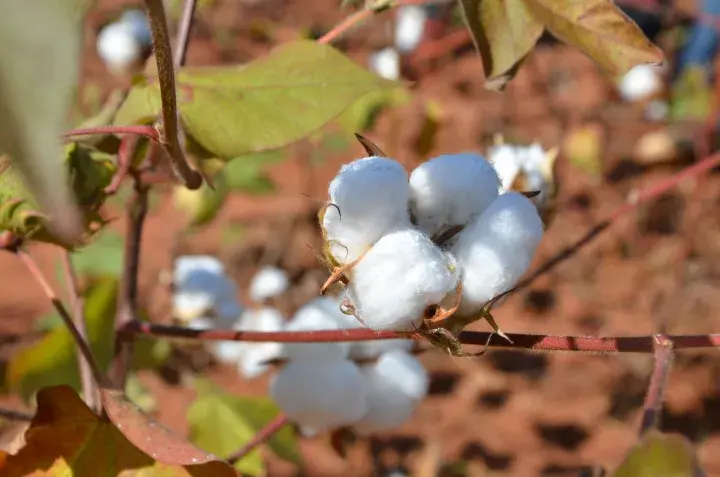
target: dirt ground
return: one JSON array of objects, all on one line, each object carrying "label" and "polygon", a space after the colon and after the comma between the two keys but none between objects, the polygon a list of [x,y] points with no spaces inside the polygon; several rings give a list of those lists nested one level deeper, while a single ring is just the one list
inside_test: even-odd
[{"label": "dirt ground", "polygon": [[[432,374],[431,393],[411,422],[389,434],[350,441],[346,460],[334,453],[325,437],[303,440],[302,447],[308,464],[307,476],[388,475],[391,470],[405,470],[417,475],[455,475],[564,476],[593,475],[600,466],[611,471],[636,439],[644,395],[652,365],[650,355],[601,356],[582,354],[552,354],[494,350],[479,359],[452,359],[434,350],[421,355]],[[425,101],[432,100],[442,108],[442,124],[432,153],[484,148],[497,131],[522,141],[540,140],[547,149],[561,143],[565,132],[578,125],[593,124],[605,128],[602,174],[594,176],[575,167],[561,155],[559,169],[561,189],[557,215],[546,234],[536,264],[573,241],[624,202],[630,193],[676,173],[682,163],[641,168],[628,162],[639,134],[666,126],[645,123],[636,108],[620,104],[590,60],[568,47],[540,46],[504,94],[484,91],[481,63],[473,51],[442,57],[412,85],[414,99],[397,112],[398,131],[385,115],[367,136],[391,149],[408,167],[419,160],[414,150]],[[720,321],[720,174],[716,171],[704,180],[683,182],[679,188],[624,218],[575,257],[499,307],[495,316],[503,331],[618,336],[648,334],[664,323],[669,333],[717,333]],[[234,197],[211,227],[181,244],[183,252],[221,253],[242,283],[251,274],[259,252],[249,244],[280,239],[288,218],[318,206],[302,194],[324,200],[327,184],[341,163],[360,156],[361,148],[353,143],[347,153],[323,161],[309,181],[303,173],[303,158],[292,158],[270,170],[280,192],[270,198]],[[280,42],[305,28],[329,28],[344,16],[333,0],[287,2],[270,0],[253,7],[239,1],[219,0],[199,17],[188,58],[190,66],[246,61],[268,50],[273,42],[247,33],[260,20],[268,21]],[[697,444],[700,460],[708,475],[720,475],[720,355],[716,352],[681,353],[672,372],[663,419],[663,430],[681,432]],[[172,261],[167,251],[183,219],[165,196],[151,211],[143,240],[142,292],[154,320],[165,321],[163,300],[156,300],[158,276]],[[35,318],[49,310],[48,303],[20,264],[10,256],[0,255],[0,333],[9,334],[29,331]],[[161,404],[158,419],[177,432],[187,433],[185,414],[194,392],[146,373],[142,378]],[[102,0],[88,19],[88,47],[82,78],[107,92],[112,84],[92,49],[95,28],[119,7],[137,2]],[[389,42],[387,20],[379,19],[355,30],[345,43],[351,57],[362,61],[371,50]],[[305,226],[283,244],[282,264],[295,271],[318,266],[313,255],[304,245],[317,231]],[[231,369],[219,366],[207,371],[213,380],[236,393],[263,394],[268,380],[245,382]],[[227,245],[222,239],[222,228],[229,223],[250,221],[246,242]],[[59,253],[51,247],[33,246],[31,251],[51,278]],[[270,475],[293,475],[289,466],[271,458]],[[20,408],[19,399],[2,397],[0,404]],[[0,344],[5,358],[16,347]],[[122,216],[112,227],[124,231]],[[463,460],[465,470],[447,464]]]}]

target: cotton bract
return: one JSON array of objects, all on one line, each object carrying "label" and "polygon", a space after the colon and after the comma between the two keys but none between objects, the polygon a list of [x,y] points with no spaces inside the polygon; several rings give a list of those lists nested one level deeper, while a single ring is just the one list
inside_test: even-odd
[{"label": "cotton bract", "polygon": [[391,159],[372,156],[357,160],[343,166],[331,183],[329,189],[330,202],[335,205],[327,208],[322,219],[323,230],[332,255],[338,263],[347,263],[357,258],[385,234],[409,224],[408,205],[409,191],[407,173],[399,163]]},{"label": "cotton bract", "polygon": [[406,229],[383,236],[352,269],[350,284],[347,295],[355,309],[355,315],[370,328],[377,329],[411,330],[421,325],[427,307],[441,302],[446,295],[456,287],[459,275],[454,260],[434,244],[427,235],[414,229]]},{"label": "cotton bract", "polygon": [[249,294],[251,299],[256,302],[261,302],[267,299],[281,295],[289,288],[289,281],[285,271],[275,267],[264,267],[255,274],[251,281],[249,288]]},{"label": "cotton bract", "polygon": [[349,424],[361,418],[367,412],[367,402],[363,379],[356,365],[347,359],[329,359],[325,361],[303,360],[291,361],[271,379],[270,395],[288,418],[306,428],[319,431]]},{"label": "cotton bract", "polygon": [[465,225],[475,216],[481,213],[497,197],[500,184],[497,174],[493,168],[481,155],[473,153],[443,155],[430,160],[417,167],[410,176],[410,207],[418,227],[432,237],[436,237],[454,226]]},{"label": "cotton bract", "polygon": [[367,396],[368,410],[362,418],[352,426],[359,432],[365,434],[387,430],[401,425],[410,418],[418,404],[422,401],[428,392],[429,384],[429,377],[427,372],[420,362],[410,354],[401,350],[393,350],[382,354],[376,362],[362,367],[361,371]]},{"label": "cotton bract", "polygon": [[498,197],[483,214],[475,218],[458,236],[457,241],[452,247],[453,253],[462,267],[463,292],[461,305],[458,312],[462,314],[476,312],[490,299],[510,289],[528,269],[543,234],[542,222],[535,207],[530,200],[517,192],[509,192]]}]

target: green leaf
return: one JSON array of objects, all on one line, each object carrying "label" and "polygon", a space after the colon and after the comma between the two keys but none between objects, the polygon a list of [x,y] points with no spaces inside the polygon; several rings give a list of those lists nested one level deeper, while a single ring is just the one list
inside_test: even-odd
[{"label": "green leaf", "polygon": [[534,18],[560,39],[579,48],[609,73],[615,75],[622,75],[635,66],[649,63],[658,64],[663,62],[664,56],[661,50],[650,42],[639,27],[610,0],[523,0]]},{"label": "green leaf", "polygon": [[65,128],[77,81],[82,28],[81,21],[82,9],[78,3],[53,0],[42,0],[34,2],[0,2],[0,151],[8,155],[32,193],[38,200],[44,213],[53,218],[54,225],[66,242],[80,233],[80,221],[66,179],[67,173],[58,159],[63,154],[58,138]]},{"label": "green leaf", "polygon": [[224,172],[220,170],[220,173],[214,176],[212,189],[207,183],[203,183],[199,189],[192,190],[182,186],[176,186],[173,191],[173,195],[175,207],[185,213],[187,224],[194,227],[198,227],[210,223],[221,209],[227,197],[229,190]]},{"label": "green leaf", "polygon": [[[191,440],[200,447],[221,457],[226,457],[239,449],[259,431],[276,417],[280,411],[270,399],[262,397],[248,397],[229,395],[206,381],[198,381],[198,398],[189,409],[188,416],[191,432]],[[301,459],[294,434],[290,427],[285,427],[268,440],[267,444],[274,453],[284,460],[300,465]],[[242,472],[254,475],[261,474],[265,466],[257,449],[236,464],[236,468]]]},{"label": "green leaf", "polygon": [[229,163],[225,172],[228,180],[228,187],[233,191],[245,193],[253,195],[262,195],[269,194],[275,191],[275,185],[271,179],[263,172],[263,168],[259,165],[242,161],[241,159],[236,159]]},{"label": "green leaf", "polygon": [[691,444],[685,437],[677,434],[662,434],[656,431],[651,431],[627,455],[623,462],[615,472],[612,477],[701,477],[705,474],[700,469]]},{"label": "green leaf", "polygon": [[[250,153],[281,148],[312,133],[341,113],[358,98],[374,90],[396,87],[397,83],[383,79],[360,67],[332,47],[309,41],[300,41],[283,44],[265,57],[239,67],[187,68],[179,71],[177,79],[181,119],[187,133],[215,157],[226,160]],[[137,124],[154,117],[160,112],[159,84],[154,79],[136,84],[115,118],[115,124]]]},{"label": "green leaf", "polygon": [[121,273],[123,264],[124,237],[118,233],[106,228],[101,234],[87,246],[71,254],[71,259],[76,271],[79,275],[100,276],[108,275],[119,277]]},{"label": "green leaf", "polygon": [[461,0],[464,16],[476,48],[480,54],[486,78],[485,85],[487,89],[502,90],[515,75],[521,63],[534,47],[544,30],[542,23],[532,16],[528,7],[523,0]]},{"label": "green leaf", "polygon": [[672,84],[672,91],[671,116],[674,121],[688,120],[702,120],[707,117],[714,100],[707,71],[703,68],[690,66],[682,71],[679,78]]},{"label": "green leaf", "polygon": [[[54,329],[35,344],[20,351],[8,363],[6,375],[6,384],[9,389],[18,392],[27,402],[39,388],[62,384],[67,384],[79,391],[80,381],[76,355],[76,348],[69,332],[64,326]],[[113,353],[114,325],[118,280],[112,276],[95,281],[85,295],[85,312],[89,340],[93,352],[104,370],[108,367]]]},{"label": "green leaf", "polygon": [[356,133],[365,131],[371,127],[380,111],[386,108],[397,107],[406,104],[410,100],[411,96],[405,88],[395,88],[391,89],[384,89],[371,92],[363,96],[357,100],[344,112],[338,118],[338,122],[346,133],[351,136]]}]

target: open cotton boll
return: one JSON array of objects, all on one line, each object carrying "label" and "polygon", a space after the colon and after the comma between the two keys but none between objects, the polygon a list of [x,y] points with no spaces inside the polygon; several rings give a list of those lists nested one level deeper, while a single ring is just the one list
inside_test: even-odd
[{"label": "open cotton boll", "polygon": [[[307,303],[297,311],[294,317],[286,326],[286,331],[302,331],[335,330],[343,329],[336,318],[329,311],[325,297],[320,297]],[[292,360],[299,360],[324,361],[341,359],[347,357],[349,350],[349,343],[336,342],[328,343],[285,343],[283,349],[283,357]]]},{"label": "open cotton boll", "polygon": [[459,233],[457,240],[451,248],[462,269],[463,290],[461,306],[457,313],[464,314],[478,311],[487,301],[511,288],[528,269],[543,234],[543,225],[536,208],[530,200],[517,192],[509,192],[498,197],[482,215],[478,217]]},{"label": "open cotton boll", "polygon": [[287,417],[301,426],[318,432],[352,423],[363,416],[367,410],[367,402],[363,379],[357,366],[347,359],[329,359],[324,361],[291,361],[272,377],[270,388],[270,395]]},{"label": "open cotton boll", "polygon": [[368,61],[370,69],[385,79],[396,80],[400,77],[400,58],[397,50],[391,47],[387,47],[371,54]]},{"label": "open cotton boll", "polygon": [[[238,364],[238,371],[247,378],[254,378],[265,372],[268,368],[266,361],[280,357],[283,352],[283,344],[275,342],[259,343],[251,342],[253,343],[245,343],[241,359]],[[279,310],[271,307],[265,307],[258,309],[246,311],[238,323],[239,325],[237,329],[245,331],[252,331],[273,332],[282,331],[285,326],[285,320]]]},{"label": "open cotton boll", "polygon": [[510,190],[517,176],[521,171],[521,167],[520,162],[517,157],[516,147],[509,144],[503,144],[491,147],[488,151],[488,158],[500,179],[502,190]]},{"label": "open cotton boll", "polygon": [[429,375],[421,363],[411,355],[401,350],[393,350],[382,354],[376,362],[362,367],[361,373],[364,380],[368,403],[368,412],[352,426],[361,434],[367,434],[391,429],[401,425],[410,418],[418,404],[425,398],[429,388]]},{"label": "open cotton boll", "polygon": [[261,302],[267,299],[281,295],[288,289],[289,285],[288,276],[284,270],[274,267],[266,266],[257,272],[252,279],[249,288],[249,294],[251,299],[256,302]]},{"label": "open cotton boll", "polygon": [[375,329],[410,330],[421,325],[426,308],[431,305],[440,303],[447,294],[455,289],[458,279],[458,273],[454,261],[430,240],[428,236],[414,229],[405,229],[383,236],[352,269],[350,284],[347,295],[355,309],[355,315],[369,327]]},{"label": "open cotton boll", "polygon": [[324,214],[322,226],[333,257],[340,263],[347,263],[357,258],[385,234],[391,231],[409,224],[408,203],[409,192],[407,174],[401,164],[391,159],[373,156],[354,161],[341,167],[340,171],[330,184],[329,193],[330,202],[335,205],[327,208]]},{"label": "open cotton boll", "polygon": [[651,64],[642,64],[636,66],[631,69],[621,78],[618,86],[621,97],[627,102],[642,101],[660,93],[663,88],[663,81],[661,75],[662,68]]},{"label": "open cotton boll", "polygon": [[427,18],[427,12],[423,5],[403,5],[396,8],[395,35],[395,47],[402,53],[410,53],[418,46],[422,38]]},{"label": "open cotton boll", "polygon": [[134,34],[132,27],[124,23],[119,22],[117,23],[111,23],[101,30],[98,36],[96,46],[98,54],[112,73],[117,74],[126,72],[133,66],[139,62],[142,54],[142,46]]},{"label": "open cotton boll", "polygon": [[197,269],[185,275],[182,281],[175,281],[173,296],[173,314],[175,318],[185,322],[204,315],[209,312],[219,316],[219,312],[223,313],[222,317],[227,318],[230,313],[230,321],[234,321],[241,310],[241,306],[235,297],[236,286],[228,277],[208,270]]},{"label": "open cotton boll", "polygon": [[139,9],[132,9],[124,11],[119,21],[119,22],[128,25],[133,33],[134,36],[141,46],[148,49],[152,44],[152,33],[150,23],[148,18],[144,11]]},{"label": "open cotton boll", "polygon": [[410,176],[410,207],[419,228],[434,238],[454,226],[467,224],[475,215],[481,214],[497,195],[500,182],[494,169],[481,155],[474,153],[441,155],[426,162],[417,167]]}]

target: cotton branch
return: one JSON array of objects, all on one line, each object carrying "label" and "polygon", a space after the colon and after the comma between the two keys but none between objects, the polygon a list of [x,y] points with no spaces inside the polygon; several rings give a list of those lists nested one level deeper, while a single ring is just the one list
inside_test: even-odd
[{"label": "cotton branch", "polygon": [[154,127],[150,126],[96,126],[98,127],[79,128],[73,129],[66,132],[61,136],[64,138],[70,138],[79,136],[96,135],[104,135],[108,134],[119,135],[128,135],[143,136],[155,141],[159,141],[160,137],[158,130]]},{"label": "cotton branch", "polygon": [[644,409],[642,421],[639,433],[641,438],[648,430],[657,428],[659,424],[659,416],[662,409],[665,391],[668,383],[671,366],[673,361],[675,344],[672,338],[664,335],[656,335],[654,341],[654,367],[644,405]]},{"label": "cotton branch", "polygon": [[289,422],[286,416],[282,414],[280,414],[262,429],[249,441],[240,449],[227,458],[228,461],[232,463],[243,458],[258,446],[264,443],[274,436],[278,432],[284,428]]}]

